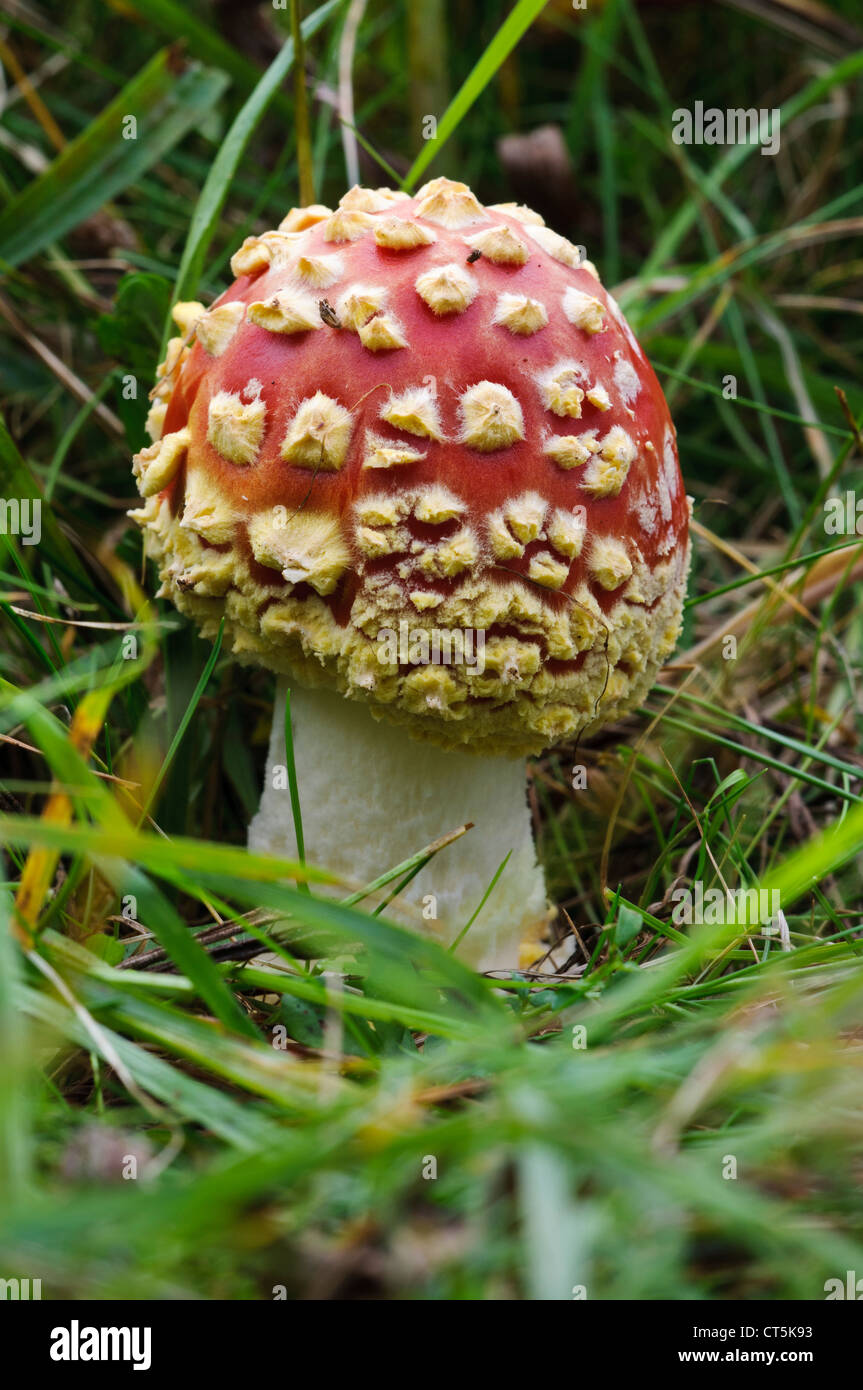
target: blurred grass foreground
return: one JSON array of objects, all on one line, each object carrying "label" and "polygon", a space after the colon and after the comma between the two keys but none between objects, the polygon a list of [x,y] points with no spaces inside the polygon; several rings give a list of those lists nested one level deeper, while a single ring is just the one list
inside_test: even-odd
[{"label": "blurred grass foreground", "polygon": [[[854,0],[737,0],[730,2],[347,0],[302,4],[304,54],[296,65],[290,5],[168,0],[6,0],[0,26],[0,499],[0,841],[0,1279],[41,1279],[43,1299],[824,1299],[826,1282],[863,1268],[863,717],[861,286],[863,282],[863,30]],[[276,225],[306,186],[331,206],[354,180],[413,190],[435,173],[465,180],[488,202],[526,201],[593,258],[653,362],[673,412],[694,518],[695,559],[679,652],[640,710],[587,744],[559,747],[530,765],[530,804],[557,916],[554,968],[492,981],[391,923],[357,891],[339,901],[316,892],[328,865],[286,867],[243,848],[259,790],[274,683],[201,640],[144,576],[131,473],[172,301],[217,296],[230,282],[229,257],[247,234]],[[768,923],[715,923],[702,907],[713,890],[778,894]],[[767,133],[724,118],[747,110],[774,113]],[[414,862],[391,866],[391,890],[430,855],[420,844]]]}]

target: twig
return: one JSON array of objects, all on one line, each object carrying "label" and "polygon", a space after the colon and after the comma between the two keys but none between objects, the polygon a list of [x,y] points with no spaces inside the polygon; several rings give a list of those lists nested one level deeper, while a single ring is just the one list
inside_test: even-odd
[{"label": "twig", "polygon": [[[31,350],[49,369],[74,397],[82,403],[90,403],[93,393],[80,378],[63,363],[49,347],[27,329],[10,305],[0,297],[0,314]],[[116,439],[125,442],[125,430],[118,416],[100,401],[94,406],[93,413]]]},{"label": "twig", "polygon": [[848,421],[851,430],[854,436],[858,451],[863,455],[863,435],[848,403],[846,394],[844,390],[837,386],[833,386],[841,407]]},{"label": "twig", "polygon": [[57,123],[18,60],[14,52],[4,38],[0,35],[0,59],[15,79],[18,89],[41,127],[50,141],[58,152],[63,151],[66,143],[65,138]]}]

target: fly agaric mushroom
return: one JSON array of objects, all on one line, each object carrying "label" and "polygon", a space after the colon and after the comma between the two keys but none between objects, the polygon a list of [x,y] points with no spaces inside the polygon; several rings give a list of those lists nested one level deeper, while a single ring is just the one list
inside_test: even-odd
[{"label": "fly agaric mushroom", "polygon": [[[209,308],[186,302],[173,309],[180,332],[161,367],[147,427],[154,442],[135,458],[147,552],[157,561],[164,595],[212,638],[221,621],[238,660],[267,667],[301,687],[292,692],[293,735],[307,847],[316,862],[362,884],[466,820],[475,826],[416,876],[389,911],[448,944],[467,922],[505,855],[511,858],[459,952],[480,969],[525,965],[550,914],[525,796],[524,757],[619,717],[641,699],[677,641],[689,561],[688,513],[669,410],[653,372],[615,302],[581,251],[525,206],[482,206],[465,184],[436,177],[415,195],[354,187],[333,211],[321,206],[292,209],[277,230],[248,238],[231,260],[236,282]],[[296,848],[289,795],[268,779],[248,840],[254,849],[294,857]],[[284,764],[284,687],[276,704],[268,768]]]}]

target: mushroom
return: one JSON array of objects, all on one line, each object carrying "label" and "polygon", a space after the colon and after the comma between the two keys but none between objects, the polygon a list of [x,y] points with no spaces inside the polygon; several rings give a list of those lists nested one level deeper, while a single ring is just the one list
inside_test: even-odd
[{"label": "mushroom", "polygon": [[292,684],[292,726],[306,844],[314,861],[361,885],[464,821],[474,828],[432,860],[403,890],[387,912],[450,945],[474,913],[503,859],[510,858],[458,952],[479,969],[514,968],[534,960],[550,914],[525,792],[524,758],[614,720],[642,699],[679,634],[689,560],[688,511],[669,411],[656,378],[616,303],[579,249],[526,207],[507,203],[483,207],[464,183],[436,177],[415,195],[354,187],[336,208],[293,208],[277,229],[247,239],[231,260],[236,282],[209,308],[186,302],[173,309],[181,336],[170,340],[147,424],[153,443],[134,458],[143,507],[131,514],[142,527],[166,596],[210,638],[221,624],[237,659],[280,674],[263,800],[249,830],[249,847],[294,858],[297,851],[289,793],[271,770],[284,765],[284,684]]}]

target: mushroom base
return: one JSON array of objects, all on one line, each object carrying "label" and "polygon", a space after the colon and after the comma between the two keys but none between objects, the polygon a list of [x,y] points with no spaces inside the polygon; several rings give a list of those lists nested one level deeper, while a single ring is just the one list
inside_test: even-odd
[{"label": "mushroom base", "polygon": [[[374,720],[365,707],[324,690],[311,691],[292,686],[291,719],[306,852],[309,862],[338,874],[353,887],[362,887],[440,837],[470,821],[474,828],[439,852],[386,909],[387,917],[449,946],[475,912],[504,857],[511,854],[505,869],[457,951],[460,958],[480,970],[515,969],[528,965],[540,952],[535,945],[550,918],[542,870],[537,863],[522,760],[443,750],[414,740],[400,728]],[[285,682],[279,682],[261,805],[249,828],[249,849],[295,859],[297,850],[289,792],[272,770],[285,764],[284,726]]]}]

